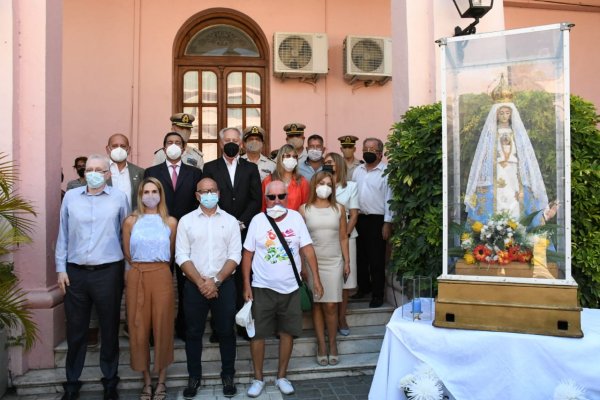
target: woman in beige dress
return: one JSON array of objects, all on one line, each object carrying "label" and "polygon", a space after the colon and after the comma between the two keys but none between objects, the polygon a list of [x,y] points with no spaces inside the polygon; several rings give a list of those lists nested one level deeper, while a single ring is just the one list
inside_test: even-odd
[{"label": "woman in beige dress", "polygon": [[[312,239],[318,263],[319,274],[324,290],[323,296],[314,303],[312,311],[313,323],[318,346],[316,358],[319,365],[337,365],[339,361],[337,345],[338,307],[342,300],[343,283],[350,273],[346,212],[344,207],[335,201],[335,186],[333,177],[331,173],[322,171],[315,174],[311,180],[308,202],[300,207],[299,211],[303,216]],[[328,352],[325,340],[325,328],[327,328],[328,342]],[[313,286],[311,277],[309,277],[309,285]]]}]

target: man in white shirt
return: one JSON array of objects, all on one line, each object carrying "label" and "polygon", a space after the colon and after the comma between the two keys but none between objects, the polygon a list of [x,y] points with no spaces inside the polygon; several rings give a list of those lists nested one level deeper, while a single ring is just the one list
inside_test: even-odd
[{"label": "man in white shirt", "polygon": [[120,133],[115,133],[109,137],[106,151],[111,160],[110,167],[111,177],[107,182],[107,184],[121,190],[127,197],[131,210],[135,210],[137,203],[137,192],[144,175],[144,169],[137,166],[132,163],[128,163],[127,160],[131,150],[127,136]]},{"label": "man in white shirt", "polygon": [[360,211],[356,228],[358,232],[357,247],[357,269],[358,291],[352,298],[359,299],[372,291],[371,308],[380,307],[383,303],[385,279],[385,261],[386,243],[391,234],[392,215],[389,203],[392,196],[391,190],[384,172],[387,166],[382,160],[383,154],[383,142],[376,138],[368,138],[363,141],[363,159],[365,163],[356,167],[352,178],[357,184]]},{"label": "man in white shirt", "polygon": [[293,347],[293,338],[299,336],[302,331],[302,314],[300,302],[300,292],[289,257],[267,217],[272,218],[284,237],[291,251],[299,274],[302,266],[301,255],[312,271],[315,298],[321,298],[323,290],[318,272],[317,260],[309,233],[303,219],[297,211],[287,209],[287,193],[285,184],[280,181],[272,181],[267,186],[265,192],[267,212],[256,215],[251,221],[244,244],[242,263],[244,297],[246,301],[253,300],[252,311],[255,323],[255,335],[252,339],[250,345],[254,371],[254,379],[247,393],[248,397],[258,397],[264,388],[263,371],[265,344],[265,338],[277,332],[280,338],[278,371],[275,384],[284,395],[293,394],[294,389],[291,383],[286,379],[287,369]]},{"label": "man in white shirt", "polygon": [[200,207],[181,218],[178,225],[176,244],[176,261],[187,278],[185,282],[183,303],[186,321],[186,354],[189,377],[188,386],[183,393],[184,399],[193,399],[201,382],[202,366],[202,338],[205,330],[207,315],[210,309],[214,322],[213,326],[218,332],[222,367],[223,393],[225,397],[233,397],[237,391],[234,383],[236,348],[236,339],[234,328],[236,309],[235,305],[236,289],[232,276],[241,259],[241,238],[238,220],[218,207],[219,191],[216,182],[208,177],[198,181],[196,196],[200,203]]},{"label": "man in white shirt", "polygon": [[275,162],[270,159],[261,153],[263,148],[265,131],[264,129],[258,126],[251,126],[244,129],[243,142],[246,153],[240,157],[243,158],[257,165],[259,171],[261,182],[274,171],[276,166]]}]

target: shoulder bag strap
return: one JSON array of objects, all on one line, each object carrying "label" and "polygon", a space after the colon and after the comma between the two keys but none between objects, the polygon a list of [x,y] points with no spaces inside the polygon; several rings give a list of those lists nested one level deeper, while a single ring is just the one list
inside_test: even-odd
[{"label": "shoulder bag strap", "polygon": [[273,218],[270,217],[265,213],[266,218],[270,223],[274,230],[278,238],[285,250],[291,263],[296,280],[299,287],[301,286],[301,280],[296,267],[294,258],[292,253],[288,245],[279,228]]}]

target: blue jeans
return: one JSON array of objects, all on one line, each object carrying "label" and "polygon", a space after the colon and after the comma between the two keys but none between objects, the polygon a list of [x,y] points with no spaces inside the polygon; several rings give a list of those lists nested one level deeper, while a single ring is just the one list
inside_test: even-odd
[{"label": "blue jeans", "polygon": [[207,299],[200,292],[195,284],[189,280],[185,280],[184,295],[184,310],[186,325],[186,353],[188,373],[190,377],[201,378],[202,372],[201,358],[202,354],[202,340],[205,329],[207,316],[209,309],[214,322],[214,326],[218,335],[222,368],[221,376],[234,376],[235,372],[236,344],[236,338],[234,329],[236,310],[236,291],[234,279],[230,278],[224,281],[218,291],[218,297],[213,299]]}]

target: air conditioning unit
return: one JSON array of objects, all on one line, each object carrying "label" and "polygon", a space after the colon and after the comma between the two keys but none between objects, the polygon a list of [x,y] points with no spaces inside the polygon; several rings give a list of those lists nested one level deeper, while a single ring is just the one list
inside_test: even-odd
[{"label": "air conditioning unit", "polygon": [[390,79],[392,75],[392,51],[391,38],[387,37],[365,36],[347,36],[344,41],[343,59],[344,71],[344,79],[351,80],[386,81]]},{"label": "air conditioning unit", "polygon": [[328,71],[328,44],[327,35],[323,33],[292,33],[276,32],[273,39],[274,48],[273,55],[274,65],[274,75],[280,77],[308,77],[315,78],[320,75],[325,75]]}]

